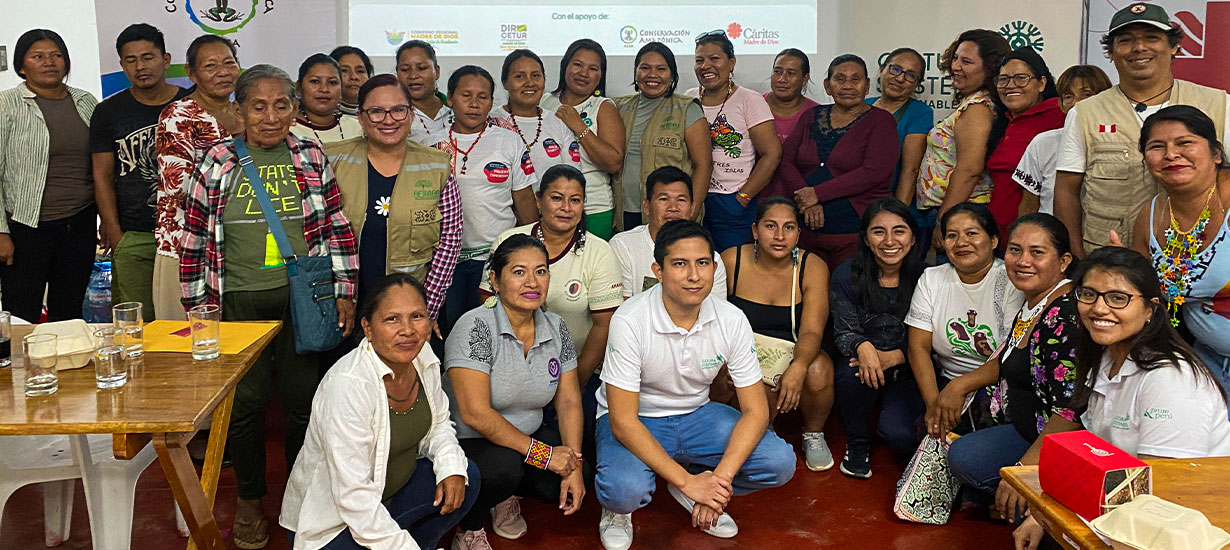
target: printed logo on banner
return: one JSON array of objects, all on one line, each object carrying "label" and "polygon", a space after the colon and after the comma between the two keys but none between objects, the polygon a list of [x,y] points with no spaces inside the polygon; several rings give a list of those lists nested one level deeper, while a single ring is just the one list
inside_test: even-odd
[{"label": "printed logo on banner", "polygon": [[766,28],[744,27],[738,22],[733,22],[728,25],[726,32],[729,38],[733,40],[743,39],[742,45],[778,45],[780,42],[780,33],[779,31]]},{"label": "printed logo on banner", "polygon": [[[185,0],[185,11],[193,22],[203,30],[208,33],[220,36],[237,32],[249,23],[259,13],[268,13],[274,9],[274,0],[265,0],[263,9],[257,7],[260,0],[251,0],[249,12],[245,13],[235,8],[230,6],[231,2],[227,0],[215,0],[215,6],[205,9],[193,9],[192,0]],[[243,4],[243,0],[238,0],[236,4]],[[202,0],[197,0],[199,5]]]},{"label": "printed logo on banner", "polygon": [[686,28],[648,29],[637,29],[631,25],[626,25],[620,29],[620,38],[624,48],[631,48],[651,42],[660,42],[667,45],[678,44],[683,44],[691,40],[692,31]]},{"label": "printed logo on banner", "polygon": [[509,180],[510,170],[509,166],[501,162],[493,161],[485,165],[483,172],[487,179],[491,183],[503,183]]},{"label": "printed logo on banner", "polygon": [[527,47],[528,39],[528,25],[524,24],[500,24],[500,50],[510,51]]},{"label": "printed logo on banner", "polygon": [[385,31],[387,41],[391,45],[398,46],[404,41],[405,33],[404,31],[389,31]]},{"label": "printed logo on banner", "polygon": [[1036,51],[1041,53],[1045,46],[1045,42],[1044,37],[1040,29],[1035,25],[1023,20],[1017,20],[1002,25],[999,29],[999,33],[1008,41],[1011,48],[1015,49],[1027,46],[1031,47]]},{"label": "printed logo on banner", "polygon": [[620,29],[620,39],[623,44],[628,45],[632,45],[636,40],[638,35],[636,28],[630,25],[626,25]]},{"label": "printed logo on banner", "polygon": [[412,29],[406,30],[385,31],[388,43],[392,45],[399,45],[408,40],[420,40],[433,45],[450,44],[457,44],[459,40],[459,31],[455,30],[419,30]]}]

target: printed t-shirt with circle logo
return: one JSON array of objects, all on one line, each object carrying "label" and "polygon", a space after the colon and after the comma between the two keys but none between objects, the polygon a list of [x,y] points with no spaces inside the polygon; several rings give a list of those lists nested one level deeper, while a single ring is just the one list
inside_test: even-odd
[{"label": "printed t-shirt with circle logo", "polygon": [[[714,165],[709,192],[719,194],[733,194],[738,192],[746,182],[755,165],[757,152],[750,135],[750,128],[773,119],[773,115],[765,99],[760,94],[739,85],[723,104],[702,107],[709,124],[713,148],[712,156]],[[693,97],[699,97],[699,88],[693,88],[684,94]]]},{"label": "printed t-shirt with circle logo", "polygon": [[[261,207],[244,170],[237,164],[232,170],[235,178],[227,190],[228,198],[222,217],[223,228],[226,235],[226,291],[255,291],[279,288],[288,284],[283,256],[279,251]],[[295,255],[307,257],[308,251],[304,236],[304,217],[301,194],[288,145],[284,142],[272,148],[264,149],[253,145],[249,146],[251,157]]]},{"label": "printed t-shirt with circle logo", "polygon": [[[583,349],[588,334],[593,325],[590,314],[613,311],[623,303],[622,283],[619,264],[609,243],[587,232],[583,246],[577,249],[578,242],[575,238],[559,256],[548,261],[551,278],[544,309],[561,316],[569,328],[576,349]],[[534,235],[537,224],[527,224],[505,232],[493,243],[493,248],[514,234]],[[490,282],[486,277],[490,270],[484,269],[484,277],[479,289],[492,293]]]},{"label": "printed t-shirt with circle logo", "polygon": [[[513,131],[515,135],[520,129],[519,138],[523,139],[523,144],[528,144],[533,170],[539,180],[549,167],[559,164],[567,164],[581,170],[579,145],[574,134],[556,115],[554,111],[543,109],[542,116],[542,132],[538,133],[538,117],[511,116],[503,107],[497,107],[490,113],[498,126]],[[536,181],[533,188],[537,192],[539,185]]]},{"label": "printed t-shirt with circle logo", "polygon": [[982,280],[973,284],[964,284],[951,264],[928,268],[918,282],[905,321],[906,325],[931,332],[933,353],[939,357],[939,365],[945,378],[951,379],[974,370],[987,361],[1010,332],[1012,323],[1024,300],[1023,293],[1012,285],[1002,260],[997,259]]},{"label": "printed t-shirt with circle logo", "polygon": [[538,182],[530,158],[516,133],[497,126],[485,128],[476,144],[479,134],[453,134],[457,150],[449,151],[452,147],[448,139],[435,146],[453,154],[454,174],[461,200],[463,213],[463,230],[461,260],[486,259],[496,238],[503,232],[515,226],[517,221],[513,207],[512,193],[534,185]]},{"label": "printed t-shirt with circle logo", "polygon": [[[579,159],[580,166],[586,181],[586,190],[585,213],[590,215],[609,211],[614,208],[613,193],[611,186],[611,175],[594,163],[592,159],[578,141],[575,146],[576,152],[575,158]],[[554,94],[545,94],[540,102],[542,108],[554,111],[563,108],[574,109],[595,136],[599,131],[599,118],[598,113],[603,103],[610,103],[613,108],[615,103],[608,97],[591,95],[584,101],[574,106],[564,106]]]}]

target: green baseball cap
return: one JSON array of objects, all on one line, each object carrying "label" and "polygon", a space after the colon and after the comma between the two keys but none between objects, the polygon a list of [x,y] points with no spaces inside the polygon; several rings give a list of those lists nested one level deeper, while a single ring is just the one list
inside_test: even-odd
[{"label": "green baseball cap", "polygon": [[1118,10],[1111,19],[1109,34],[1132,24],[1146,24],[1168,32],[1172,28],[1169,17],[1163,7],[1157,4],[1138,2]]}]

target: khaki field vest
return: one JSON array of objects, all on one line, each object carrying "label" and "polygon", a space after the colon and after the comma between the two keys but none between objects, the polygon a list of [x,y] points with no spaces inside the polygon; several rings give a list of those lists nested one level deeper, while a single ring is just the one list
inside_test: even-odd
[{"label": "khaki field vest", "polygon": [[[402,169],[396,177],[390,202],[387,229],[386,275],[396,272],[409,274],[421,282],[425,280],[433,254],[440,241],[442,215],[439,208],[441,194],[450,174],[449,154],[408,140]],[[368,190],[369,165],[365,138],[359,137],[328,144],[324,146],[341,192],[343,210],[351,222],[356,241],[361,238],[363,226],[369,205]]]},{"label": "khaki field vest", "polygon": [[[1077,111],[1079,124],[1084,137],[1086,162],[1082,191],[1083,226],[1082,233],[1086,252],[1109,244],[1109,231],[1115,230],[1125,245],[1132,242],[1134,222],[1142,205],[1158,193],[1158,186],[1144,166],[1143,155],[1138,151],[1141,126],[1140,114],[1134,111],[1131,103],[1116,86],[1079,103]],[[1168,105],[1189,105],[1201,109],[1214,121],[1219,140],[1224,141],[1226,92],[1176,79]]]},{"label": "khaki field vest", "polygon": [[[664,166],[676,166],[691,176],[692,168],[685,138],[687,108],[697,99],[672,93],[655,109],[646,125],[641,138],[641,182],[654,170]],[[640,93],[613,98],[625,126],[625,145],[630,141]],[[623,227],[623,200],[622,169],[612,178],[615,209],[615,225],[620,230],[632,229]]]}]

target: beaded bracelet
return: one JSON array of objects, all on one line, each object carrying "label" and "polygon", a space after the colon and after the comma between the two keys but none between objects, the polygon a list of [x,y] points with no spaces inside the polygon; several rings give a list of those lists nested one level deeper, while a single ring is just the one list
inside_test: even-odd
[{"label": "beaded bracelet", "polygon": [[582,140],[588,135],[592,133],[590,128],[587,127],[578,137],[577,140],[578,142]]},{"label": "beaded bracelet", "polygon": [[547,470],[552,454],[553,450],[551,446],[535,439],[531,439],[531,443],[525,459],[525,463],[543,470]]}]

